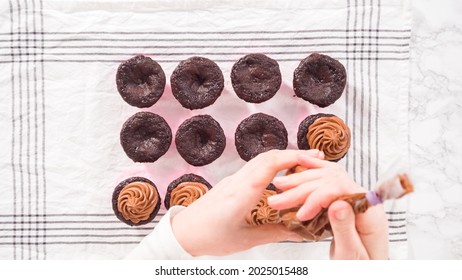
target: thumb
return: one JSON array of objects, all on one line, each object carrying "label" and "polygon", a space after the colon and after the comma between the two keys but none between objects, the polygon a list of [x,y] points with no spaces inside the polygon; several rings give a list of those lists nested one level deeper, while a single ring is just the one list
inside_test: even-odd
[{"label": "thumb", "polygon": [[331,250],[330,254],[332,259],[369,259],[367,252],[362,243],[355,226],[355,215],[350,205],[344,201],[335,201],[330,206],[328,210],[328,214],[334,237],[334,239],[331,245]]}]

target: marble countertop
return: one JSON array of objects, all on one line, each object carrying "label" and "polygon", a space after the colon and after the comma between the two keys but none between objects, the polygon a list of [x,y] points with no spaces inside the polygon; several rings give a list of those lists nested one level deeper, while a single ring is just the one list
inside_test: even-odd
[{"label": "marble countertop", "polygon": [[411,77],[409,123],[409,142],[411,170],[416,186],[416,192],[410,197],[409,216],[409,242],[411,259],[462,259],[462,92],[462,1],[456,0],[428,1],[412,0],[413,18],[411,49]]}]

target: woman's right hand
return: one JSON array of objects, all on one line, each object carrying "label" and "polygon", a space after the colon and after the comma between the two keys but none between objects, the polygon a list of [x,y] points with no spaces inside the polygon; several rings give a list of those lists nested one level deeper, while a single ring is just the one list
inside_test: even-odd
[{"label": "woman's right hand", "polygon": [[334,201],[341,195],[361,192],[365,190],[358,185],[354,181],[340,165],[336,163],[322,160],[318,158],[308,157],[301,155],[301,165],[309,170],[276,178],[273,182],[283,193],[268,198],[269,205],[276,209],[286,209],[302,205],[297,213],[297,218],[303,221],[312,219],[322,208],[328,208],[328,215],[333,234],[333,240],[331,244],[330,257],[334,259],[388,259],[388,222],[382,205],[372,207],[362,214],[355,214],[350,204],[344,201]]},{"label": "woman's right hand", "polygon": [[378,205],[370,208],[364,213],[355,215],[350,204],[344,201],[335,201],[330,206],[328,210],[328,214],[334,237],[331,243],[330,255],[331,259],[388,259],[388,222],[382,205]]}]

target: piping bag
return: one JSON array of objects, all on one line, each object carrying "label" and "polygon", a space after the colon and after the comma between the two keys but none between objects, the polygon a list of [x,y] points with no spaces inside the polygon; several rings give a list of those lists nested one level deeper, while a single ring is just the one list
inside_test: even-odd
[{"label": "piping bag", "polygon": [[[414,191],[413,185],[406,172],[398,171],[396,169],[398,165],[394,165],[386,174],[383,180],[378,182],[374,190],[362,193],[356,193],[339,196],[336,200],[343,200],[349,203],[352,207],[355,214],[364,213],[368,208],[382,203],[386,200],[398,199]],[[328,209],[324,207],[313,219],[306,221],[300,221],[295,217],[299,207],[280,211],[281,222],[290,230],[295,232],[307,240],[314,241],[322,240],[333,236],[332,231],[328,217]],[[300,166],[296,166],[288,170],[286,175],[301,172],[307,169]]]}]

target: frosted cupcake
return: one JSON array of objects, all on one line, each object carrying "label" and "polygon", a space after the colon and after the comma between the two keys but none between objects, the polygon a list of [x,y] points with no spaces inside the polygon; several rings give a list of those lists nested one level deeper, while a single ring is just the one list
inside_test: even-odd
[{"label": "frosted cupcake", "polygon": [[143,177],[131,177],[124,180],[117,185],[113,193],[112,200],[112,205],[114,212],[118,219],[127,224],[133,226],[137,226],[146,224],[152,221],[155,217],[160,209],[161,201],[157,188],[153,182]]},{"label": "frosted cupcake", "polygon": [[263,192],[257,205],[254,207],[246,218],[246,222],[251,225],[274,224],[276,224],[281,222],[279,211],[269,207],[267,199],[271,196],[277,194],[276,188],[271,183]]},{"label": "frosted cupcake", "polygon": [[333,161],[338,161],[346,155],[350,147],[351,141],[351,133],[349,128],[342,119],[332,114],[321,114],[310,115],[300,123],[297,135],[298,148],[306,150],[311,149],[317,149],[324,152],[326,160]]},{"label": "frosted cupcake", "polygon": [[168,187],[164,202],[166,209],[169,209],[170,207],[175,205],[188,206],[201,197],[207,193],[212,187],[204,178],[198,175],[190,173],[191,174],[185,174],[171,182]]}]

